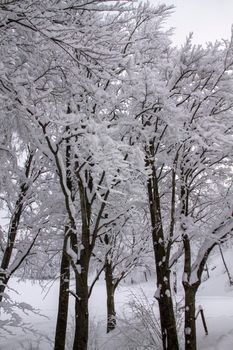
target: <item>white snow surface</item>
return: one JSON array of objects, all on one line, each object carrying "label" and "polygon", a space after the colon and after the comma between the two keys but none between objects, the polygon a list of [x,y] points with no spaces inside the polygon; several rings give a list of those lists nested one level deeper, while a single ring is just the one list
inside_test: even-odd
[{"label": "white snow surface", "polygon": [[[43,335],[25,332],[20,328],[14,329],[12,334],[7,334],[0,332],[1,350],[27,350],[31,349],[36,350],[53,350],[52,344],[54,336],[57,312],[58,290],[58,281],[52,282],[45,286],[49,282],[44,282],[44,288],[38,281],[34,282],[29,280],[21,281],[16,278],[12,278],[10,285],[12,289],[9,293],[14,300],[27,303],[40,310],[45,317],[33,314],[24,315],[24,321],[33,326],[37,331]],[[205,335],[200,315],[198,316],[197,323],[198,350],[229,350],[233,349],[233,287],[229,286],[227,276],[220,256],[215,255],[209,264],[209,268],[210,278],[202,284],[197,296],[197,310],[199,305],[203,307],[209,334]],[[92,324],[94,323],[98,324],[98,350],[122,350],[119,346],[111,341],[110,336],[105,335],[106,319],[106,308],[104,279],[100,279],[93,290],[93,294],[90,301],[90,319]],[[154,303],[154,308],[156,308],[156,302],[154,296],[156,287],[154,280],[131,285],[122,283],[116,294],[116,308],[118,315],[122,315],[126,308],[127,302],[132,299],[132,292],[135,296],[143,291],[150,301]],[[233,266],[232,262],[233,250],[229,249],[225,255],[226,260],[233,275]],[[73,299],[70,304],[71,313],[74,308]],[[44,338],[46,335],[50,341]],[[69,321],[72,323],[72,316]],[[13,290],[17,290],[17,295]]]}]

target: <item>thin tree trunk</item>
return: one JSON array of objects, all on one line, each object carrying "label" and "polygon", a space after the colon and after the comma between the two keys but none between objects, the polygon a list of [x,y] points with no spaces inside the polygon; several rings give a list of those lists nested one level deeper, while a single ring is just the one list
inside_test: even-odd
[{"label": "thin tree trunk", "polygon": [[[54,350],[65,350],[66,335],[68,319],[69,297],[70,272],[70,261],[66,251],[66,241],[67,235],[70,229],[70,228],[67,224],[65,227],[63,247],[62,253],[62,257],[60,269],[60,279],[59,296],[58,309],[55,338]],[[70,164],[71,154],[71,148],[67,140],[66,149],[66,183],[72,198],[72,184]],[[66,131],[69,132],[69,127],[66,127]],[[69,106],[67,112],[69,115]]]},{"label": "thin tree trunk", "polygon": [[8,238],[6,247],[3,256],[1,264],[0,283],[0,302],[2,301],[4,292],[5,290],[10,277],[7,271],[7,270],[9,266],[14,246],[17,233],[20,219],[21,217],[23,206],[23,198],[22,193],[16,203],[16,208],[11,220],[8,234]]},{"label": "thin tree trunk", "polygon": [[115,302],[114,297],[115,291],[115,287],[113,279],[113,274],[112,267],[111,263],[107,262],[106,261],[105,274],[106,285],[107,299],[107,333],[115,329],[116,325],[116,320],[115,315],[116,317],[115,306]]},{"label": "thin tree trunk", "polygon": [[[185,233],[183,234],[184,252],[184,275],[185,277],[183,281],[183,285],[185,293],[185,322],[184,326],[185,346],[185,350],[196,350],[196,331],[195,310],[195,299],[197,290],[200,283],[198,282],[193,285],[189,283],[190,278],[192,269],[191,266],[191,249],[189,236]],[[203,267],[204,270],[204,264]]]},{"label": "thin tree trunk", "polygon": [[197,288],[194,286],[186,285],[184,286],[185,294],[185,322],[184,326],[185,340],[185,350],[195,350],[197,349],[196,338],[196,323],[195,316],[196,312],[195,308],[196,296]]},{"label": "thin tree trunk", "polygon": [[219,248],[222,260],[228,276],[230,286],[231,284],[232,286],[233,282],[232,277],[227,266],[223,253],[222,249],[220,244],[219,243]]},{"label": "thin tree trunk", "polygon": [[[8,282],[10,278],[10,275],[7,270],[9,267],[12,254],[14,247],[17,234],[20,221],[22,214],[25,197],[29,189],[28,185],[25,181],[20,187],[20,191],[17,200],[15,204],[15,209],[12,215],[8,232],[8,237],[6,247],[3,254],[2,261],[0,267],[1,272],[0,273],[0,302],[2,301],[4,292]],[[33,153],[30,153],[27,160],[25,164],[25,175],[27,179],[29,176],[31,165],[32,165]]]},{"label": "thin tree trunk", "polygon": [[[60,269],[60,282],[59,297],[58,310],[56,328],[54,350],[64,350],[65,348],[66,334],[68,318],[69,295],[70,272],[70,264],[69,260],[65,251],[65,245],[62,252],[62,257]],[[68,228],[67,226],[64,231],[67,232]]]}]

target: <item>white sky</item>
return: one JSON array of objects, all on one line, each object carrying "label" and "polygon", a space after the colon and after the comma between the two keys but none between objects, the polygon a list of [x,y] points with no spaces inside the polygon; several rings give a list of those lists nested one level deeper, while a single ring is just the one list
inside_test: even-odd
[{"label": "white sky", "polygon": [[208,41],[214,41],[217,39],[229,39],[231,34],[231,26],[233,23],[233,0],[156,0],[150,0],[153,4],[165,3],[169,5],[172,4],[176,6],[175,12],[172,15],[168,22],[169,26],[176,27],[173,39],[175,43],[179,44],[183,43],[189,32],[195,33],[193,39],[195,43],[203,44]]}]

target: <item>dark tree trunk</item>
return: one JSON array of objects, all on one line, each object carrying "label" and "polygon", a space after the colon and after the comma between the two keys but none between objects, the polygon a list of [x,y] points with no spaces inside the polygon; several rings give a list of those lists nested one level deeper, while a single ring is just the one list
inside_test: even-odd
[{"label": "dark tree trunk", "polygon": [[105,273],[106,286],[107,298],[107,333],[115,329],[116,325],[116,320],[115,315],[116,317],[115,306],[115,299],[114,301],[115,287],[113,277],[112,264],[108,262],[106,262]]},{"label": "dark tree trunk", "polygon": [[184,283],[185,297],[185,322],[184,326],[185,344],[185,350],[195,350],[197,349],[196,338],[196,327],[195,312],[196,314],[195,306],[195,302],[197,289],[195,286],[185,285]]},{"label": "dark tree trunk", "polygon": [[0,287],[0,303],[2,302],[4,295],[5,290],[7,286],[7,284],[9,280],[9,275],[8,278],[5,272],[4,272],[0,274],[0,284],[1,282]]},{"label": "dark tree trunk", "polygon": [[87,350],[88,340],[89,317],[88,306],[88,269],[88,265],[86,270],[82,263],[82,270],[80,274],[76,274],[76,289],[75,312],[75,334],[73,346],[73,350]]},{"label": "dark tree trunk", "polygon": [[[60,282],[59,297],[58,310],[56,328],[55,339],[54,350],[64,350],[65,348],[66,334],[68,318],[69,295],[70,272],[70,265],[69,260],[65,251],[65,247],[63,247],[62,257],[60,269]],[[67,227],[65,231],[67,231]]]},{"label": "dark tree trunk", "polygon": [[[94,246],[94,238],[95,234],[93,232],[92,241],[90,243],[90,229],[91,209],[91,205],[89,202],[85,187],[81,178],[78,173],[78,181],[80,200],[81,211],[82,227],[82,232],[81,236],[82,244],[82,248],[80,252],[78,252],[77,257],[76,267],[74,267],[76,282],[76,289],[75,312],[75,333],[73,346],[73,350],[87,350],[88,341],[89,321],[88,301],[89,297],[88,279],[89,265],[91,254],[92,248],[93,250],[92,243]],[[86,179],[90,192],[92,191],[92,178],[89,172],[86,170],[85,175]]]},{"label": "dark tree trunk", "polygon": [[161,266],[160,267],[157,261],[156,267],[157,269],[157,284],[159,291],[157,298],[159,306],[160,318],[161,332],[163,348],[165,350],[178,350],[179,348],[177,333],[175,316],[174,313],[172,297],[170,283],[170,270],[165,271],[165,267]]},{"label": "dark tree trunk", "polygon": [[[110,192],[108,189],[102,197],[103,201],[100,205],[99,211],[97,212],[96,221],[92,233],[90,233],[91,221],[91,214],[93,201],[97,198],[95,193],[92,197],[92,200],[89,199],[89,194],[93,192],[93,178],[90,170],[84,170],[85,181],[85,185],[79,171],[77,171],[78,186],[80,199],[81,214],[82,230],[81,237],[82,249],[77,250],[77,260],[75,264],[71,262],[73,268],[75,272],[76,285],[75,306],[75,333],[73,345],[73,350],[87,350],[88,342],[89,320],[88,304],[89,294],[88,279],[89,265],[92,252],[95,245],[96,237],[97,239],[99,225],[105,208],[107,199]],[[87,195],[86,183],[88,187],[89,193]],[[79,169],[79,165],[77,161],[77,169]],[[73,251],[75,247],[73,243]],[[103,179],[104,177],[104,171],[103,173]]]},{"label": "dark tree trunk", "polygon": [[19,224],[23,209],[23,205],[24,197],[26,194],[28,187],[24,184],[21,188],[21,192],[15,206],[15,210],[12,216],[8,233],[8,237],[6,247],[4,251],[2,260],[0,268],[1,268],[0,279],[1,284],[0,285],[0,302],[2,301],[4,292],[7,284],[9,280],[10,276],[7,272],[10,262],[14,246]]},{"label": "dark tree trunk", "polygon": [[[148,158],[146,165],[150,165],[152,170],[151,176],[148,180],[148,198],[150,211],[152,231],[152,239],[153,243],[155,260],[157,280],[158,295],[156,295],[156,299],[158,300],[160,316],[161,333],[162,339],[163,350],[179,350],[179,348],[177,332],[175,316],[173,306],[172,296],[170,282],[170,270],[169,266],[170,250],[170,246],[165,242],[162,222],[162,218],[160,206],[160,198],[158,186],[158,181],[155,168],[152,160]],[[153,144],[150,150],[150,154],[153,154]]]},{"label": "dark tree trunk", "polygon": [[[58,309],[55,338],[54,350],[65,350],[66,335],[68,319],[69,299],[70,270],[70,260],[67,254],[66,249],[67,239],[67,235],[70,231],[71,235],[71,240],[74,246],[76,243],[76,238],[72,231],[76,228],[71,224],[71,227],[66,224],[64,232],[64,238],[60,271],[60,281],[59,294]],[[67,140],[66,151],[66,183],[71,195],[73,201],[72,186],[71,171],[70,166],[71,152],[71,148]],[[69,132],[69,127],[66,127],[66,131]],[[68,106],[67,113],[69,114],[70,111]],[[73,230],[69,231],[72,226]],[[60,179],[61,185],[63,181]],[[71,223],[73,222],[70,220]]]}]

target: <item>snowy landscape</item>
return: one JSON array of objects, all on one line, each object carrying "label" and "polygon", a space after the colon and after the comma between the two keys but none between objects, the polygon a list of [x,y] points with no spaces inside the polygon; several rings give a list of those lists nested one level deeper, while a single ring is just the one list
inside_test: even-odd
[{"label": "snowy landscape", "polygon": [[[230,287],[225,268],[217,251],[210,260],[209,268],[211,277],[204,282],[202,287],[197,296],[197,306],[202,305],[204,310],[209,334],[206,336],[200,316],[197,320],[198,349],[205,350],[230,350],[233,346],[233,327],[232,323],[233,315],[233,287]],[[33,282],[29,280],[21,281],[15,278],[9,286],[13,289],[17,288],[18,296],[13,290],[10,294],[16,299],[21,302],[27,301],[35,310],[39,310],[43,316],[35,315],[31,314],[22,316],[26,324],[30,323],[38,331],[37,335],[29,331],[24,334],[23,329],[15,329],[12,335],[5,333],[5,337],[2,340],[1,350],[28,349],[38,349],[45,350],[53,349],[53,343],[57,311],[58,285],[57,281],[47,281],[42,284],[37,281]],[[96,349],[116,350],[122,348],[127,348],[127,336],[124,340],[124,330],[120,333],[116,330],[114,334],[106,335],[106,294],[104,281],[100,280],[96,286],[90,301],[91,336],[93,337],[90,349]],[[156,304],[153,299],[154,291],[154,282],[152,279],[147,282],[136,282],[136,284],[127,283],[123,283],[116,295],[116,307],[119,320],[123,319],[124,315],[128,313],[128,303],[131,299],[133,295],[146,296],[156,313]],[[226,249],[225,256],[227,264],[231,265],[232,259],[233,249]],[[177,299],[182,299],[182,289],[178,294]],[[71,316],[70,321],[70,332],[72,332],[72,327],[73,321]],[[71,300],[70,310],[72,314],[73,303]],[[124,347],[120,345],[125,342]],[[233,267],[231,271],[233,274]]]},{"label": "snowy landscape", "polygon": [[0,286],[0,350],[233,350],[233,106],[233,29],[230,37],[196,44],[195,33],[185,33],[187,38],[178,43],[170,21],[176,10],[174,1],[163,4],[154,0],[140,2],[129,0],[8,0],[0,2]]}]

